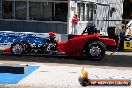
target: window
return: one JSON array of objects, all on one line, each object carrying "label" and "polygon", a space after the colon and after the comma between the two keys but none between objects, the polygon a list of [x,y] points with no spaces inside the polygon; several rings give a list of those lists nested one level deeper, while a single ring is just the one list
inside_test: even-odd
[{"label": "window", "polygon": [[96,14],[96,5],[91,3],[87,4],[82,3],[78,3],[77,6],[77,10],[78,16],[81,22],[82,21],[92,21],[94,17],[93,15]]},{"label": "window", "polygon": [[3,10],[2,13],[3,11],[2,16],[5,20],[6,19],[13,19],[14,17],[14,2],[12,1],[5,1],[1,2],[3,3],[3,8],[2,8]]},{"label": "window", "polygon": [[78,16],[80,21],[84,21],[85,17],[85,4],[81,3],[78,3],[77,6],[78,7],[77,10]]},{"label": "window", "polygon": [[0,0],[0,20],[2,16],[2,0]]},{"label": "window", "polygon": [[47,21],[51,21],[52,19],[52,11],[53,13],[52,9],[53,10],[52,6],[53,8],[53,3],[51,2],[30,2],[29,5],[29,16],[30,20],[34,20]]},{"label": "window", "polygon": [[80,21],[80,8],[81,4],[79,2],[77,5],[77,14]]},{"label": "window", "polygon": [[42,13],[41,20],[47,21],[51,21],[52,19],[53,14],[53,10],[52,6],[53,8],[53,3],[51,2],[43,2],[42,5]]},{"label": "window", "polygon": [[88,20],[92,21],[93,19],[93,4],[89,4],[89,19]]},{"label": "window", "polygon": [[89,20],[89,4],[87,4],[86,7],[86,13],[85,20]]},{"label": "window", "polygon": [[41,20],[41,2],[30,2],[29,5],[29,19],[32,20]]},{"label": "window", "polygon": [[67,21],[67,17],[68,9],[68,3],[55,3],[55,11],[54,18],[55,16],[54,20],[59,21]]},{"label": "window", "polygon": [[84,21],[85,15],[85,4],[82,3],[80,9],[81,7],[80,12],[80,20],[83,21]]},{"label": "window", "polygon": [[26,20],[27,14],[27,3],[25,2],[15,2],[15,19]]},{"label": "window", "polygon": [[[29,18],[29,20],[33,20],[46,21],[62,21],[66,22],[67,20],[68,7],[68,3],[58,2],[60,3],[54,2],[39,2],[31,1],[30,0],[29,5],[28,5],[27,1],[21,0],[23,1],[17,0],[18,1],[12,0],[14,1],[10,0],[0,0],[1,1],[0,4],[0,18],[2,17],[4,19],[12,19],[27,20],[25,19]],[[2,1],[2,5],[1,3]]]}]

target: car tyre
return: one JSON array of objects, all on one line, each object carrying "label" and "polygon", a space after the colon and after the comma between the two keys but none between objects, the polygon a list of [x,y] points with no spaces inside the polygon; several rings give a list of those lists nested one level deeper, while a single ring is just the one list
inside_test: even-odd
[{"label": "car tyre", "polygon": [[16,56],[20,56],[23,55],[24,50],[24,46],[20,43],[15,43],[11,45],[11,54]]},{"label": "car tyre", "polygon": [[89,59],[95,61],[99,61],[105,56],[106,48],[106,47],[102,42],[98,41],[94,41],[90,43],[85,47],[85,53],[88,58],[89,56]]}]

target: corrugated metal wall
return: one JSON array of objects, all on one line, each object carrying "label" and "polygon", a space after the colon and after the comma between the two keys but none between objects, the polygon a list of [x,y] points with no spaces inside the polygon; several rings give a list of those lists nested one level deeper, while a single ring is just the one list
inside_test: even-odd
[{"label": "corrugated metal wall", "polygon": [[[98,5],[97,8],[97,20],[122,20],[123,8],[123,0],[98,0],[99,3],[106,4],[106,5]],[[103,32],[106,32],[107,31],[107,27],[110,26],[115,26],[115,27],[119,25],[121,25],[121,21],[108,21],[110,22],[106,21],[98,21],[97,23],[98,29],[102,29]],[[112,7],[114,7],[116,9],[115,12],[112,13],[112,16],[110,11]],[[109,6],[106,6],[107,4]]]},{"label": "corrugated metal wall", "polygon": [[[101,20],[109,20],[109,6],[99,5],[97,5],[97,29],[103,32],[106,32],[106,30],[108,26],[108,21],[100,21]],[[99,21],[98,21],[98,20],[99,20]]]},{"label": "corrugated metal wall", "polygon": [[[115,27],[119,25],[121,25],[122,22],[120,21],[107,21],[110,20],[122,20],[123,8],[123,0],[96,0],[98,1],[97,4],[97,9],[96,13],[95,20],[93,18],[93,22],[88,21],[87,23],[85,22],[79,22],[79,28],[78,26],[79,30],[78,28],[78,34],[81,34],[83,30],[84,30],[86,26],[91,24],[92,23],[96,25],[98,30],[101,30],[99,31],[107,33],[107,28],[111,26],[115,26]],[[111,14],[110,11],[113,6],[116,10],[116,11]]]},{"label": "corrugated metal wall", "polygon": [[0,31],[8,31],[23,32],[33,32],[44,33],[52,31],[57,33],[66,34],[67,33],[67,29],[66,31],[67,27],[67,24],[65,23],[52,23],[38,22],[33,22],[19,21],[8,21],[0,20]]}]

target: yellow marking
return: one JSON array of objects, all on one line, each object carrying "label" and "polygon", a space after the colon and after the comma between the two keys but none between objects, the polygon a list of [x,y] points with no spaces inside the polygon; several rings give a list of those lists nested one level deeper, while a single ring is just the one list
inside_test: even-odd
[{"label": "yellow marking", "polygon": [[129,41],[124,41],[124,49],[131,50],[132,50],[132,40],[131,42]]}]

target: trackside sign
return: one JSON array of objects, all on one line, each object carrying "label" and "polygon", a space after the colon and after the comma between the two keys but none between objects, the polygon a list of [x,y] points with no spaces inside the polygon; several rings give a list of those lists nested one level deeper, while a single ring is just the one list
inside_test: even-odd
[{"label": "trackside sign", "polygon": [[95,85],[99,85],[104,86],[102,85],[107,86],[130,86],[131,84],[131,80],[127,79],[89,79],[88,74],[88,72],[83,70],[85,69],[83,67],[81,73],[82,73],[80,77],[79,76],[79,81],[82,86]]}]

